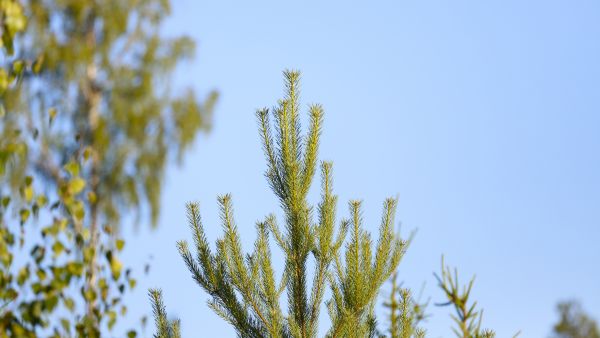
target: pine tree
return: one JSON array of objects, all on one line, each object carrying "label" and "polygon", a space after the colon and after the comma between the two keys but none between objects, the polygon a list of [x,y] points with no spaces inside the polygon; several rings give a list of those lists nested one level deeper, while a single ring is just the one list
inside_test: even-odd
[{"label": "pine tree", "polygon": [[[244,254],[229,194],[218,198],[224,235],[217,240],[215,253],[211,248],[205,234],[197,202],[187,205],[188,220],[193,234],[193,248],[197,252],[193,253],[185,240],[178,243],[179,250],[194,279],[210,296],[209,307],[233,326],[240,337],[317,337],[318,319],[327,284],[331,291],[331,299],[326,302],[331,321],[327,337],[367,337],[376,335],[376,321],[374,309],[380,288],[397,267],[405,251],[407,242],[400,239],[394,232],[394,218],[397,202],[393,199],[385,200],[383,214],[376,243],[363,228],[360,201],[349,202],[350,217],[341,221],[337,228],[336,213],[337,198],[332,191],[332,163],[321,162],[321,201],[316,208],[309,204],[306,197],[316,171],[319,142],[324,111],[320,105],[310,105],[309,110],[310,125],[305,136],[301,134],[299,90],[300,74],[295,71],[285,71],[286,94],[274,109],[261,109],[256,113],[267,163],[266,179],[280,202],[285,216],[284,224],[281,228],[273,215],[256,224],[257,236],[252,253]],[[285,269],[278,279],[272,261],[271,238],[278,245],[285,258]],[[308,261],[313,259],[315,268],[312,274],[307,272]],[[283,292],[287,297],[287,312],[282,307]],[[272,132],[271,115],[274,121],[275,133]]]}]

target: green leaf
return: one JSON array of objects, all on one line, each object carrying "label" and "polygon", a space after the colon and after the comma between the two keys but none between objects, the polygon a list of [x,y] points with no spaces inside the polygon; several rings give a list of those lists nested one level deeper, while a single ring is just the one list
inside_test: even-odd
[{"label": "green leaf", "polygon": [[29,268],[29,266],[27,265],[25,266],[19,270],[17,277],[17,284],[20,286],[22,286],[29,277],[30,273]]},{"label": "green leaf", "polygon": [[49,125],[52,125],[53,121],[55,118],[57,114],[57,112],[56,108],[50,108],[48,112],[49,114]]},{"label": "green leaf", "polygon": [[5,92],[9,85],[9,80],[8,73],[2,68],[0,68],[0,94]]},{"label": "green leaf", "polygon": [[68,188],[69,193],[72,195],[76,195],[83,191],[86,185],[86,184],[85,180],[79,177],[75,177],[69,181]]},{"label": "green leaf", "polygon": [[64,169],[72,176],[70,177],[75,177],[79,175],[79,165],[78,163],[74,161],[71,161],[64,165]]},{"label": "green leaf", "polygon": [[40,281],[44,281],[45,280],[47,276],[46,272],[42,269],[38,269],[36,272],[36,274],[38,278]]},{"label": "green leaf", "polygon": [[123,248],[125,244],[125,241],[122,239],[118,239],[115,244],[118,251],[121,251]]},{"label": "green leaf", "polygon": [[93,191],[89,191],[87,194],[88,201],[92,204],[95,204],[97,201],[97,196]]},{"label": "green leaf", "polygon": [[31,201],[33,198],[34,193],[33,188],[31,185],[28,185],[23,191],[24,198],[27,203],[31,202]]},{"label": "green leaf", "polygon": [[24,69],[24,62],[21,60],[15,60],[12,65],[13,71],[15,74],[20,75],[21,75]]},{"label": "green leaf", "polygon": [[31,251],[30,253],[31,255],[34,259],[37,264],[40,264],[44,258],[45,256],[45,248],[39,245],[35,245]]},{"label": "green leaf", "polygon": [[12,300],[17,298],[18,294],[18,292],[12,288],[10,288],[6,291],[6,295],[4,297],[5,299]]},{"label": "green leaf", "polygon": [[62,318],[60,319],[61,325],[62,327],[65,332],[70,332],[70,329],[71,325],[68,319],[64,318]]},{"label": "green leaf", "polygon": [[[85,210],[84,205],[82,201],[77,200],[72,202],[68,204],[69,211],[76,221],[82,221],[85,215]],[[84,229],[85,232],[88,229]]]},{"label": "green leaf", "polygon": [[72,297],[66,297],[63,301],[63,302],[65,306],[69,311],[73,311],[75,307],[75,303]]},{"label": "green leaf", "polygon": [[118,280],[121,274],[122,269],[123,265],[117,258],[113,256],[110,262],[111,273],[114,280]]},{"label": "green leaf", "polygon": [[41,207],[45,206],[48,202],[48,200],[46,196],[42,194],[36,197],[36,203]]},{"label": "green leaf", "polygon": [[68,263],[67,262],[66,269],[67,267],[67,272],[74,276],[81,276],[81,275],[83,272],[83,265],[81,262],[73,261]]},{"label": "green leaf", "polygon": [[27,221],[30,215],[30,210],[28,209],[21,209],[19,213],[20,214],[20,218],[21,224],[22,225]]},{"label": "green leaf", "polygon": [[131,278],[130,280],[129,278],[129,283],[130,289],[134,289],[137,283],[137,281],[135,279]]},{"label": "green leaf", "polygon": [[109,319],[108,324],[109,331],[110,329],[111,331],[116,322],[117,316],[116,312],[114,311],[109,311],[108,314]]},{"label": "green leaf", "polygon": [[86,301],[91,302],[95,300],[96,298],[96,294],[94,290],[92,289],[86,289],[83,293],[84,297]]},{"label": "green leaf", "polygon": [[52,246],[52,250],[55,256],[58,256],[64,251],[65,247],[62,243],[63,242],[56,240]]},{"label": "green leaf", "polygon": [[1,203],[3,208],[7,208],[7,207],[9,204],[11,200],[12,199],[8,196],[6,196],[1,199]]},{"label": "green leaf", "polygon": [[83,152],[83,160],[86,161],[89,159],[92,153],[92,151],[90,147],[86,147]]},{"label": "green leaf", "polygon": [[94,256],[95,252],[95,248],[89,246],[83,249],[84,262],[87,264],[89,264],[92,260]]},{"label": "green leaf", "polygon": [[32,66],[32,70],[34,73],[35,74],[39,74],[42,69],[42,67],[44,60],[44,54],[40,54],[36,59],[33,64]]}]

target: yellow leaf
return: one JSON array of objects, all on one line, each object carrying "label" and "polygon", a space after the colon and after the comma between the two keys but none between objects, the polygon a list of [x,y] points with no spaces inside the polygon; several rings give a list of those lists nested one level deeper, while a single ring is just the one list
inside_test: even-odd
[{"label": "yellow leaf", "polygon": [[121,251],[123,249],[125,242],[123,239],[118,239],[116,242],[116,247],[118,251]]},{"label": "yellow leaf", "polygon": [[112,276],[114,280],[118,280],[120,276],[123,264],[122,266],[122,263],[114,256],[113,256],[110,262],[110,264]]},{"label": "yellow leaf", "polygon": [[56,108],[50,108],[49,111],[49,124],[51,125],[57,113],[57,112]]},{"label": "yellow leaf", "polygon": [[24,190],[24,197],[27,203],[31,202],[32,199],[34,194],[33,187],[31,186],[27,186]]},{"label": "yellow leaf", "polygon": [[40,54],[33,64],[32,67],[33,72],[36,74],[38,74],[41,70],[44,60],[44,55],[42,54]]},{"label": "yellow leaf", "polygon": [[84,161],[87,161],[90,157],[92,153],[92,151],[90,147],[86,147],[83,152],[83,157]]},{"label": "yellow leaf", "polygon": [[21,224],[24,224],[28,219],[30,215],[30,210],[28,209],[22,209],[21,208],[20,213]]},{"label": "yellow leaf", "polygon": [[79,164],[74,161],[71,161],[65,165],[64,168],[72,177],[78,176],[79,174]]},{"label": "yellow leaf", "polygon": [[85,187],[86,185],[86,181],[79,177],[76,177],[70,180],[68,188],[70,194],[75,195],[79,194]]},{"label": "yellow leaf", "polygon": [[96,203],[97,199],[97,198],[96,194],[92,191],[90,191],[87,193],[88,201],[93,204]]}]

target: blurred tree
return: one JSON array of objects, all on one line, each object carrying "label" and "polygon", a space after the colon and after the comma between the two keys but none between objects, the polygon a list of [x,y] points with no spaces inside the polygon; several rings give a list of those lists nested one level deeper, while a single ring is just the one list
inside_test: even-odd
[{"label": "blurred tree", "polygon": [[[0,0],[2,39],[6,52],[4,72],[0,71],[1,106],[0,125],[0,198],[0,223],[3,240],[0,244],[0,261],[3,265],[0,280],[5,303],[1,311],[0,332],[18,336],[52,332],[57,336],[98,336],[103,323],[111,327],[127,308],[122,304],[122,293],[136,285],[130,270],[119,261],[118,254],[125,244],[118,232],[124,216],[132,212],[139,217],[147,213],[151,224],[156,224],[159,212],[159,200],[165,169],[170,160],[180,160],[200,131],[207,131],[216,94],[212,93],[201,103],[190,89],[171,94],[170,81],[177,64],[193,55],[194,43],[187,37],[168,38],[161,35],[159,28],[170,12],[169,0],[29,0],[20,5],[16,1]],[[36,233],[32,227],[30,214],[49,224]],[[24,12],[29,19],[24,34],[14,35],[25,28]],[[87,309],[85,317],[77,316],[84,304]],[[29,251],[29,257],[24,257],[23,250]],[[13,49],[17,59],[11,60]]]},{"label": "blurred tree", "polygon": [[560,318],[558,323],[554,325],[553,337],[558,338],[600,338],[600,330],[596,321],[584,312],[580,304],[575,301],[566,301],[558,304],[557,308]]}]

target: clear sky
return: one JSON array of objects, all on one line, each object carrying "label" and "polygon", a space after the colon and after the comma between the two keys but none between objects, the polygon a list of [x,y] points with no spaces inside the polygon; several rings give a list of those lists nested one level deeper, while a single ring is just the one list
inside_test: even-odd
[{"label": "clear sky", "polygon": [[[303,103],[322,103],[326,113],[320,158],[334,161],[334,188],[340,198],[339,217],[347,215],[346,200],[357,198],[364,200],[366,228],[376,232],[384,197],[399,196],[398,218],[404,235],[417,228],[417,235],[399,270],[404,284],[418,289],[425,283],[424,298],[436,302],[444,300],[431,273],[439,270],[441,254],[466,277],[477,274],[474,296],[485,310],[484,326],[495,329],[500,337],[507,337],[522,329],[522,337],[547,337],[556,318],[555,305],[558,300],[577,297],[597,319],[600,314],[600,1],[508,1],[294,1],[220,1],[174,0],[174,14],[166,27],[165,34],[187,33],[198,42],[197,58],[179,71],[176,86],[192,85],[201,96],[214,87],[221,95],[210,136],[200,138],[181,168],[169,170],[159,228],[153,232],[141,226],[127,243],[126,256],[141,265],[151,255],[152,271],[141,279],[129,312],[138,316],[151,311],[145,292],[148,287],[162,287],[169,313],[182,319],[183,337],[235,337],[234,332],[206,306],[207,295],[192,281],[174,246],[178,239],[191,239],[185,219],[184,203],[193,199],[200,202],[208,237],[213,242],[220,234],[216,195],[231,192],[245,247],[250,249],[255,236],[254,223],[279,207],[263,176],[265,167],[254,114],[257,108],[274,105],[283,92],[281,70],[292,67],[303,71]],[[432,337],[451,337],[449,310],[430,306],[431,317],[425,325]],[[318,190],[313,188],[311,200],[317,202]],[[328,325],[326,314],[321,323],[324,330]]]}]

